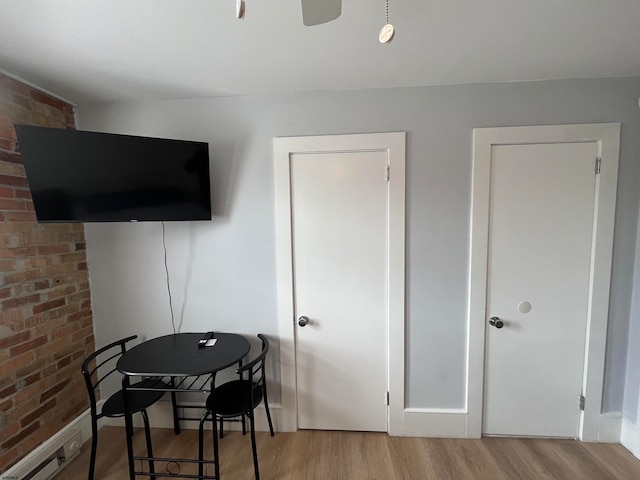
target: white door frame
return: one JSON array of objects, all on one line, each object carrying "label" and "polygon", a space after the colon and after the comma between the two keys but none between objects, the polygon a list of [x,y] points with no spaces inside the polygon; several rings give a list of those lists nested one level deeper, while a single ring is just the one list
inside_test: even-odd
[{"label": "white door frame", "polygon": [[390,396],[388,426],[390,435],[399,435],[403,417],[405,380],[404,368],[405,358],[405,132],[274,138],[276,231],[276,248],[279,328],[282,408],[279,431],[297,431],[297,410],[294,299],[294,284],[293,279],[290,170],[291,156],[298,153],[320,153],[362,151],[387,151],[390,169],[388,197],[388,306],[387,319],[388,323],[387,370]]},{"label": "white door frame", "polygon": [[601,171],[596,180],[593,245],[591,263],[588,316],[584,366],[583,393],[586,398],[585,408],[580,420],[579,437],[582,441],[599,441],[601,429],[601,413],[610,288],[619,155],[620,123],[521,127],[483,128],[474,129],[470,269],[470,292],[468,321],[469,341],[467,372],[467,437],[480,438],[482,431],[483,395],[484,379],[486,296],[488,240],[491,153],[493,145],[597,142],[601,164]]}]

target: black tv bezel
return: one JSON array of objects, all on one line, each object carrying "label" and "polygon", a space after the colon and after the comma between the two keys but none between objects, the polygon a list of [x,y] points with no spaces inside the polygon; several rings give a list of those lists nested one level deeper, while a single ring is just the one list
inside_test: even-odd
[{"label": "black tv bezel", "polygon": [[[166,221],[210,221],[212,217],[209,147],[208,142],[102,132],[47,127],[32,125],[15,125],[19,148],[32,197],[38,223],[120,223]],[[169,204],[139,207],[135,214],[126,214],[132,209],[112,210],[99,214],[80,214],[76,211],[73,215],[64,215],[64,209],[60,209],[55,215],[45,211],[50,202],[38,191],[33,191],[31,179],[40,175],[35,173],[48,160],[35,157],[34,151],[30,152],[29,140],[24,142],[31,134],[26,130],[33,132],[38,131],[40,136],[45,135],[63,136],[67,135],[83,136],[85,140],[91,137],[99,143],[106,142],[135,142],[140,147],[147,141],[156,148],[163,143],[168,146],[190,146],[206,157],[206,162],[201,163],[196,173],[201,190],[200,199],[192,204],[200,208],[184,208],[178,212],[173,204]],[[90,151],[83,154],[90,158]],[[36,156],[42,157],[41,153]]]}]

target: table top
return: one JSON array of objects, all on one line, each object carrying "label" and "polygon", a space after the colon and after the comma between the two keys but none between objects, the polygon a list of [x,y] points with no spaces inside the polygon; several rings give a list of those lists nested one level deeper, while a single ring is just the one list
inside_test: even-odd
[{"label": "table top", "polygon": [[216,344],[210,347],[198,348],[198,341],[203,337],[205,333],[182,333],[166,335],[148,340],[130,349],[118,360],[117,369],[122,373],[127,375],[156,376],[194,376],[211,374],[235,364],[247,355],[250,349],[250,344],[246,338],[238,334],[215,332]]}]

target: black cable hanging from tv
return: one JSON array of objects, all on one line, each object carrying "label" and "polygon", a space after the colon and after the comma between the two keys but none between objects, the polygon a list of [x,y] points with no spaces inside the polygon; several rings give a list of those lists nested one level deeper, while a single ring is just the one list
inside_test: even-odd
[{"label": "black cable hanging from tv", "polygon": [[167,256],[166,240],[165,235],[165,224],[162,220],[162,239],[164,254],[164,264],[166,276],[166,280],[168,295],[170,309],[171,315],[171,321],[174,335],[176,333],[175,321],[172,301],[172,297],[170,283],[170,279],[168,267]]}]

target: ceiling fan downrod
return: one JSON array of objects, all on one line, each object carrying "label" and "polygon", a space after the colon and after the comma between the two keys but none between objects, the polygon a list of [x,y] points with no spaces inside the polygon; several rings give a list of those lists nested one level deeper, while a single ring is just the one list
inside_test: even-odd
[{"label": "ceiling fan downrod", "polygon": [[245,0],[236,0],[236,18],[239,19],[244,19],[245,13]]},{"label": "ceiling fan downrod", "polygon": [[342,4],[342,0],[301,0],[302,13],[303,17],[303,24],[306,26],[314,26],[329,22],[338,18],[341,14]]}]

